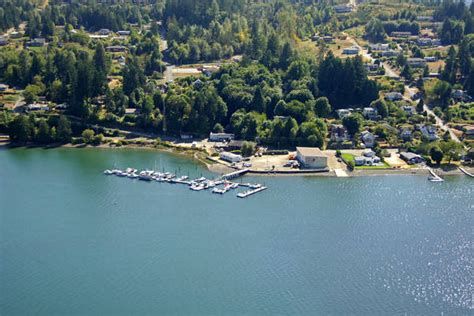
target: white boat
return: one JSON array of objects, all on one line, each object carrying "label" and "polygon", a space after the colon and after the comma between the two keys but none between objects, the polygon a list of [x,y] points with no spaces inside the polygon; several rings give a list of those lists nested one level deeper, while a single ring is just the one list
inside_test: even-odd
[{"label": "white boat", "polygon": [[129,172],[128,177],[134,179],[139,177],[139,175],[135,173],[130,173]]},{"label": "white boat", "polygon": [[443,179],[439,177],[430,176],[429,178],[428,176],[428,180],[431,182],[444,182],[444,179]]},{"label": "white boat", "polygon": [[111,175],[114,173],[110,170],[108,169],[103,172],[105,175]]}]

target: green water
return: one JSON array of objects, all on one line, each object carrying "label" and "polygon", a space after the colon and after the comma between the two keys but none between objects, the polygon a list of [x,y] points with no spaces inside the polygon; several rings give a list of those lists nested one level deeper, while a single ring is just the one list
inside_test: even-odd
[{"label": "green water", "polygon": [[341,179],[306,177],[256,178],[246,177],[245,181],[264,182],[270,189],[246,199],[237,199],[234,192],[222,196],[204,192],[193,192],[181,185],[141,181],[102,175],[102,171],[113,166],[164,169],[193,177],[213,175],[187,158],[149,151],[91,149],[17,149],[0,151],[0,315],[93,315],[168,314],[179,315],[288,314],[295,315],[336,314],[379,315],[410,314],[472,314],[474,310],[472,267],[474,256],[473,226],[474,222],[474,188],[472,178],[454,176],[443,183],[431,183],[421,176],[384,176]]}]

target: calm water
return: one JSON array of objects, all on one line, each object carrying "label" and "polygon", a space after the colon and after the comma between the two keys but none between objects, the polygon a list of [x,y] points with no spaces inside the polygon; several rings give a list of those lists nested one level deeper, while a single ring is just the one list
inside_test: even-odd
[{"label": "calm water", "polygon": [[84,315],[127,314],[227,315],[232,314],[326,314],[391,315],[400,313],[415,314],[472,314],[474,310],[473,296],[474,222],[474,181],[465,177],[454,177],[441,184],[429,183],[425,177],[409,176],[371,177],[346,179],[301,177],[263,178],[246,178],[250,181],[265,182],[269,190],[243,200],[236,199],[235,192],[220,196],[205,192],[193,192],[180,185],[150,183],[103,175],[102,170],[112,167],[162,168],[197,177],[211,174],[187,158],[147,151],[85,149],[18,149],[0,151],[0,315],[25,315],[80,314]]}]

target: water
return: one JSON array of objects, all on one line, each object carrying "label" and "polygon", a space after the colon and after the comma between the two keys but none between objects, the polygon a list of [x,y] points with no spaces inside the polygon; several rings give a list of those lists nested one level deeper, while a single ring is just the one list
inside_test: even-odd
[{"label": "water", "polygon": [[234,192],[222,196],[204,192],[192,192],[183,186],[163,183],[150,183],[101,174],[104,169],[113,167],[162,168],[195,177],[212,175],[204,169],[185,157],[149,151],[90,149],[17,149],[0,151],[0,315],[51,314],[116,315],[141,314],[215,315],[244,314],[352,314],[365,315],[400,314],[473,314],[473,260],[474,188],[472,179],[454,176],[443,183],[432,183],[420,176],[386,176],[343,179],[306,177],[256,178],[247,177],[248,181],[264,182],[270,189],[246,199],[237,199]]}]

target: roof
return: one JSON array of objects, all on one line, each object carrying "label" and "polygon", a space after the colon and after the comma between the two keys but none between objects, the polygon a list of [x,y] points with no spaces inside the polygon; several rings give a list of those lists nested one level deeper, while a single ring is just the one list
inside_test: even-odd
[{"label": "roof", "polygon": [[403,152],[399,154],[401,155],[400,156],[406,159],[406,160],[410,160],[416,158],[421,158],[421,156],[417,154],[410,152]]},{"label": "roof", "polygon": [[326,157],[326,156],[319,148],[315,147],[296,147],[297,151],[302,155],[305,156],[315,156]]}]

